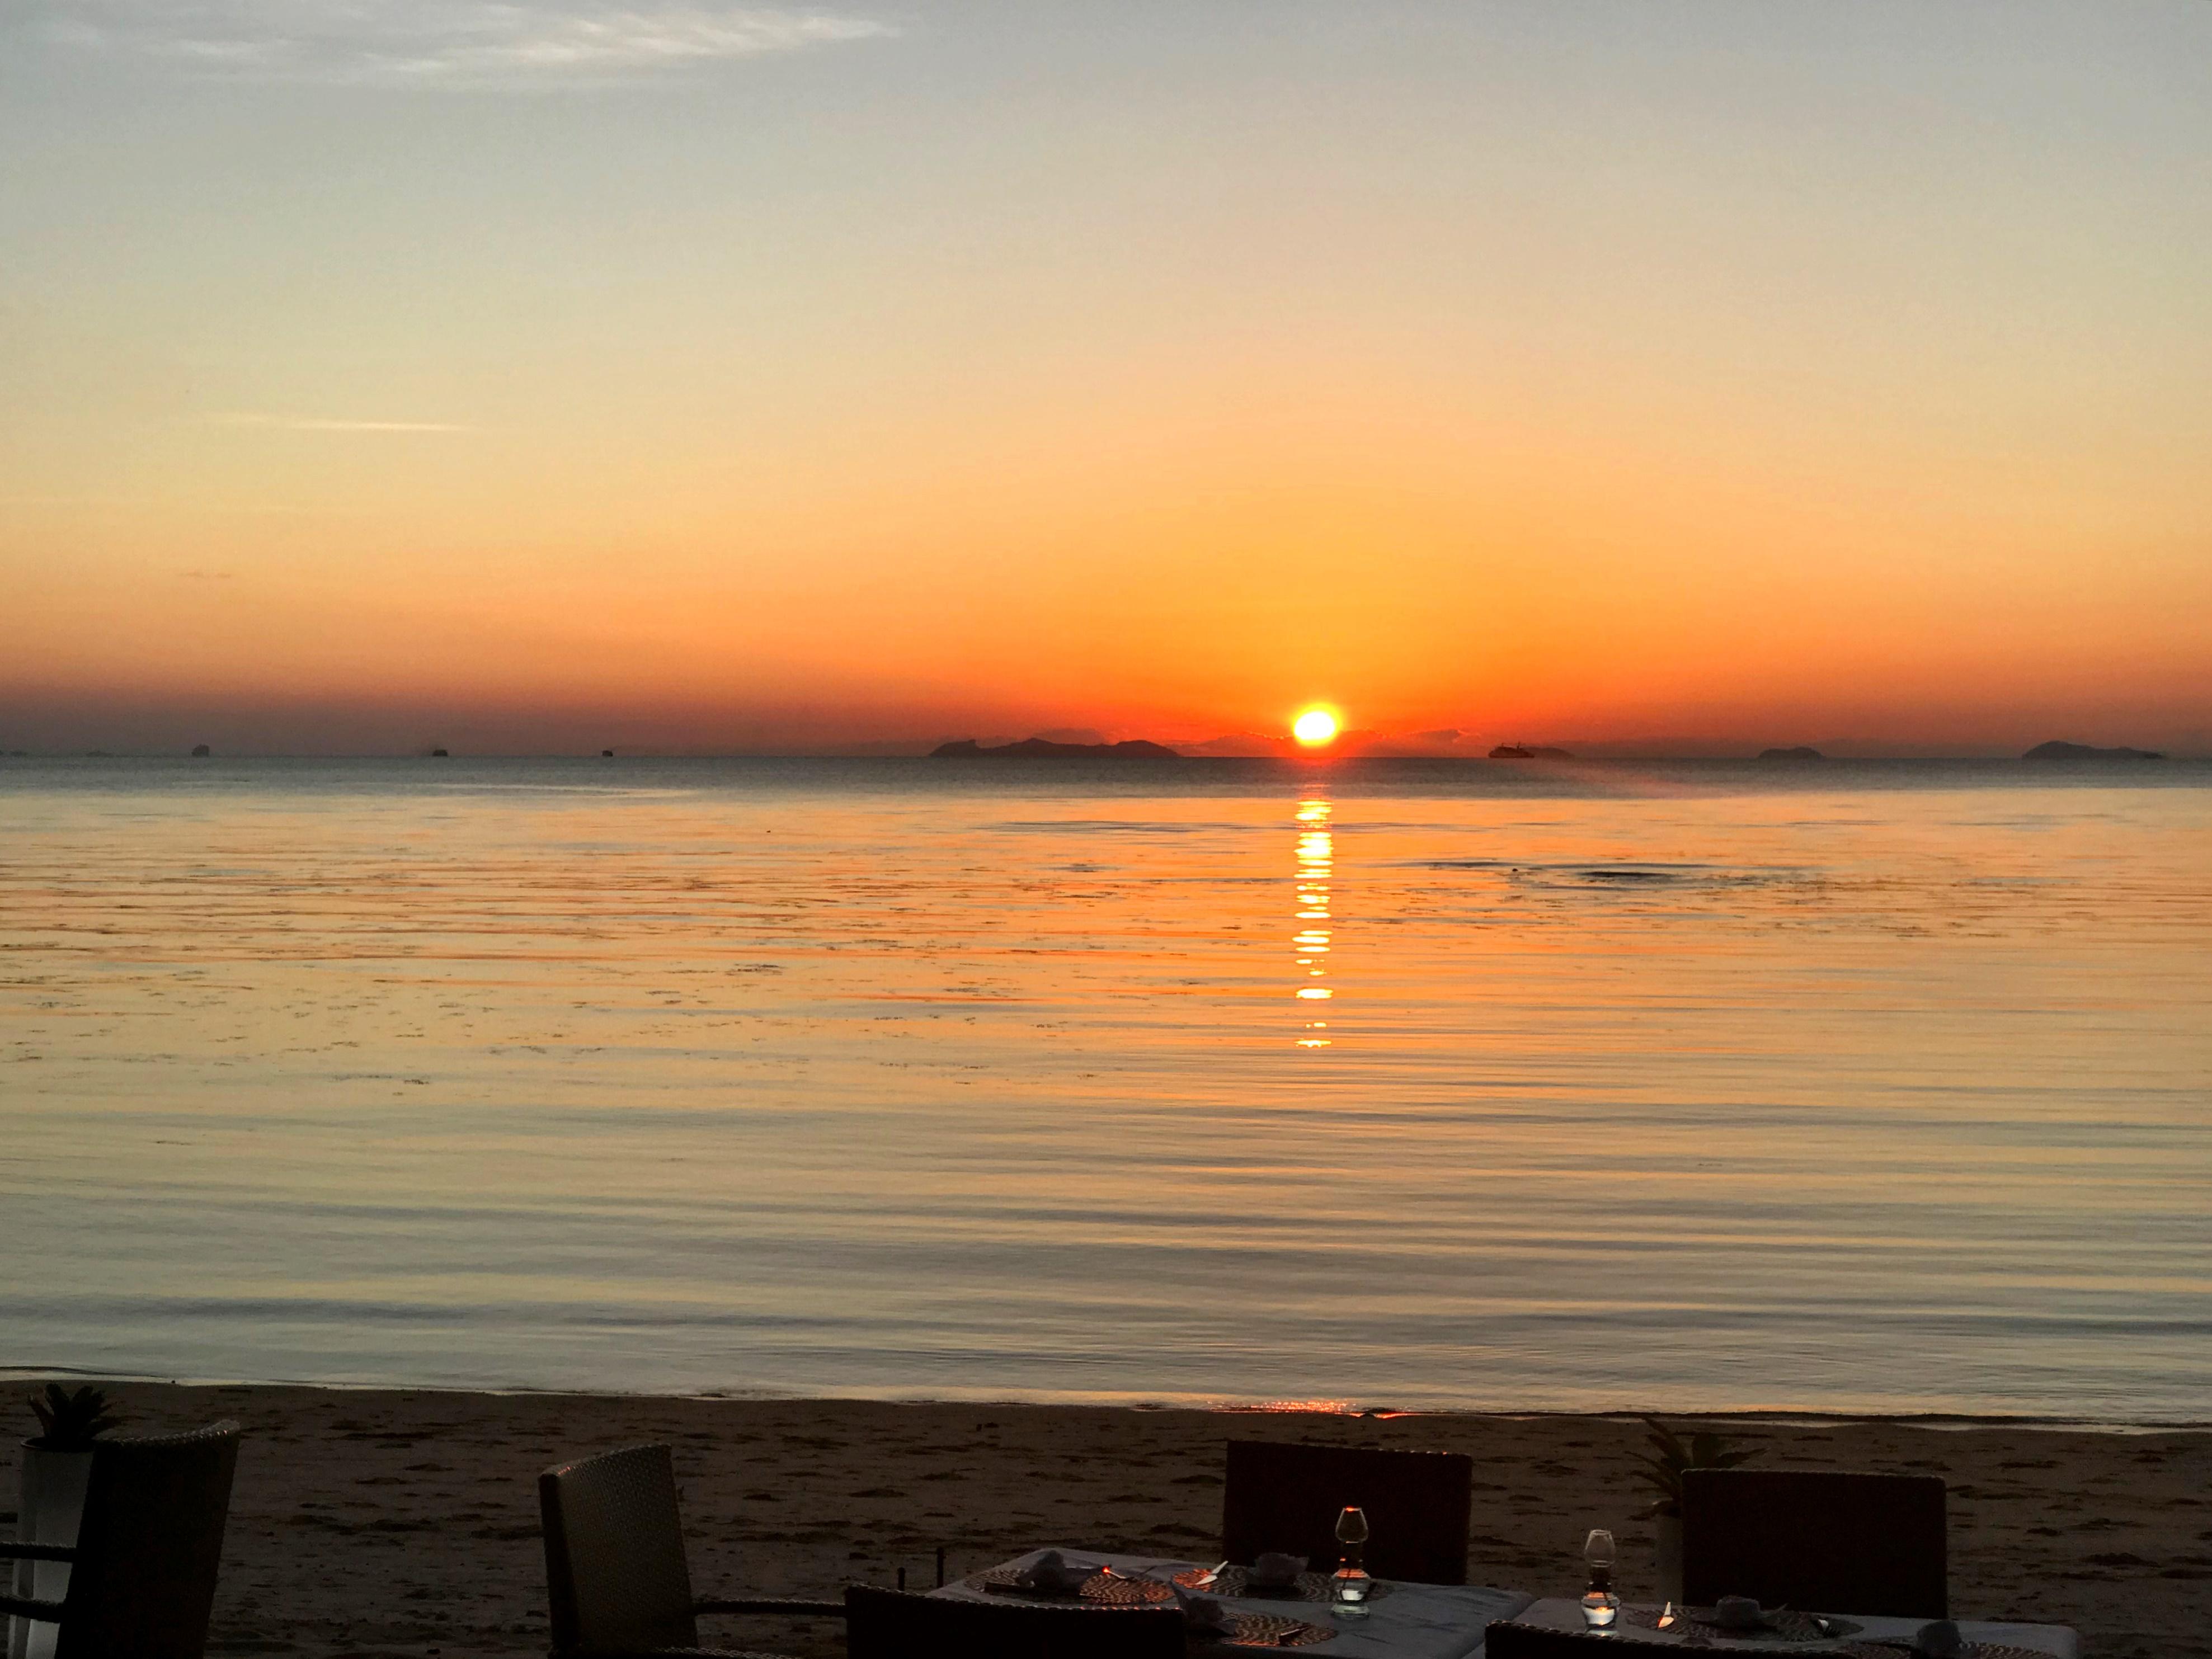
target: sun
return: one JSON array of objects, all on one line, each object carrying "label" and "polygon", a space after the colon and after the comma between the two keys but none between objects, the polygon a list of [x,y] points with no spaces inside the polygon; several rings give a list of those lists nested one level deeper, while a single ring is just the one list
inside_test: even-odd
[{"label": "sun", "polygon": [[1313,708],[1304,711],[1296,717],[1292,726],[1292,732],[1298,743],[1308,747],[1322,747],[1333,741],[1339,732],[1339,722],[1335,714],[1327,708]]}]

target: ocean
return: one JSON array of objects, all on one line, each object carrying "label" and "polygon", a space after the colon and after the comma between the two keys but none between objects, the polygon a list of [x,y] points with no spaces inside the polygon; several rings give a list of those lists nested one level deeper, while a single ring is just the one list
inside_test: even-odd
[{"label": "ocean", "polygon": [[2212,1415],[2212,764],[999,763],[732,760],[0,760],[0,1364],[14,1371],[579,1390],[1439,1408],[1951,1413],[2166,1423]]}]

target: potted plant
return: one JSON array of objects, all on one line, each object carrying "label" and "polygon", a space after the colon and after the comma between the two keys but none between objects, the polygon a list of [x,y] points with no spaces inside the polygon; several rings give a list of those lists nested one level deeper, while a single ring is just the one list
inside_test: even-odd
[{"label": "potted plant", "polygon": [[[18,1512],[19,1541],[66,1547],[76,1542],[96,1437],[118,1423],[101,1390],[86,1385],[71,1392],[51,1382],[28,1401],[40,1424],[40,1434],[23,1440]],[[67,1563],[25,1561],[15,1563],[15,1595],[41,1599],[58,1599],[65,1591],[70,1569]],[[50,1623],[19,1618],[11,1620],[8,1659],[51,1659],[58,1627]]]},{"label": "potted plant", "polygon": [[1656,1495],[1640,1513],[1653,1521],[1656,1535],[1656,1567],[1662,1595],[1679,1602],[1682,1595],[1682,1502],[1684,1471],[1692,1468],[1728,1468],[1742,1463],[1756,1455],[1753,1449],[1735,1448],[1717,1434],[1701,1431],[1682,1437],[1654,1418],[1642,1419],[1650,1431],[1649,1442],[1653,1450],[1638,1456],[1644,1469],[1638,1477]]}]

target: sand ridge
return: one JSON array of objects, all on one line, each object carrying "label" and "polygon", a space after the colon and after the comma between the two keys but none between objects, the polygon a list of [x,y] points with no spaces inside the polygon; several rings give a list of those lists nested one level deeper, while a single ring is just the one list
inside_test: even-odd
[{"label": "sand ridge", "polygon": [[[440,1659],[544,1652],[547,1630],[534,1475],[556,1461],[652,1439],[674,1447],[694,1581],[699,1594],[834,1595],[847,1581],[929,1583],[940,1545],[956,1573],[976,1571],[1041,1542],[1206,1557],[1218,1538],[1222,1441],[1244,1437],[1465,1451],[1477,1464],[1470,1579],[1546,1594],[1574,1594],[1583,1532],[1607,1524],[1621,1537],[1625,1592],[1650,1593],[1652,1535],[1632,1474],[1644,1431],[1631,1419],[1447,1415],[1385,1418],[1051,1406],[724,1400],[121,1383],[107,1385],[137,1431],[159,1431],[233,1416],[246,1425],[210,1653],[331,1659]],[[1953,1607],[1960,1614],[2071,1623],[2093,1656],[2212,1656],[2202,1611],[2212,1589],[2212,1433],[2179,1429],[2131,1435],[2006,1425],[1947,1428],[1875,1421],[1810,1425],[1724,1422],[1722,1431],[1759,1449],[1760,1465],[1938,1473],[1950,1484]],[[706,1621],[702,1640],[811,1656],[842,1652],[835,1623],[748,1619]]]}]

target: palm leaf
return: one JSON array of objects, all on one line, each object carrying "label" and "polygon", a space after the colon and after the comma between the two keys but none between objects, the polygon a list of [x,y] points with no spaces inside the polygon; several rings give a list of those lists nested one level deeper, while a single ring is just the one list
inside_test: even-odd
[{"label": "palm leaf", "polygon": [[87,1450],[100,1434],[119,1425],[123,1419],[109,1411],[109,1403],[103,1391],[87,1384],[70,1392],[55,1382],[46,1384],[42,1395],[33,1395],[28,1402],[40,1425],[40,1443],[47,1449],[59,1450]]}]

